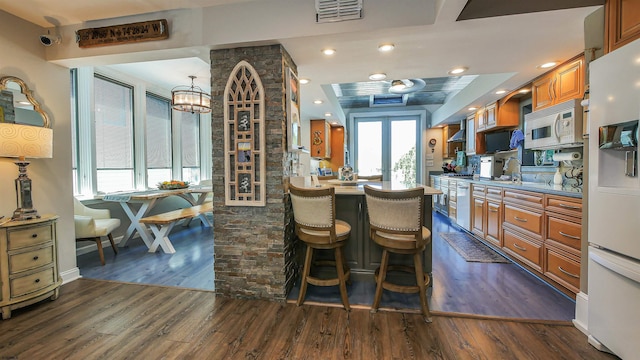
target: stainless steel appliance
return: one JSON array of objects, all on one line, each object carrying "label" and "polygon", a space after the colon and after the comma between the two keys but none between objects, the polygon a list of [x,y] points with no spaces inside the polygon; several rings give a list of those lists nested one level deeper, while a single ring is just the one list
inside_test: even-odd
[{"label": "stainless steel appliance", "polygon": [[526,149],[557,149],[561,148],[581,146],[583,142],[582,137],[583,132],[582,109],[579,99],[571,100],[540,110],[525,115],[524,125],[525,129],[525,140],[524,145]]},{"label": "stainless steel appliance", "polygon": [[[637,143],[633,138],[635,125],[628,122],[638,118],[638,100],[640,96],[640,67],[636,59],[640,59],[640,41],[635,41],[613,51],[590,63],[589,136],[588,197],[589,201],[588,222],[589,259],[588,270],[587,322],[590,343],[599,348],[609,350],[624,359],[637,359],[640,349],[637,332],[640,319],[640,247],[640,183],[633,170],[637,165]],[[614,130],[609,134],[602,134],[601,129]],[[582,313],[577,305],[576,314]]]},{"label": "stainless steel appliance", "polygon": [[470,222],[471,216],[471,187],[469,181],[464,181],[458,180],[456,189],[457,197],[457,216],[456,223],[461,227],[471,232]]},{"label": "stainless steel appliance", "polygon": [[497,159],[493,156],[480,156],[480,178],[487,179],[494,179],[498,178],[502,175],[503,165],[503,160]]}]

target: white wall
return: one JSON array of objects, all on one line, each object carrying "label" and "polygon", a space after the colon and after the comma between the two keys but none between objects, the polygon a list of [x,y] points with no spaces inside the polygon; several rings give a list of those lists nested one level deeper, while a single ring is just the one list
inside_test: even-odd
[{"label": "white wall", "polygon": [[[4,12],[0,10],[0,72],[0,76],[15,76],[24,80],[33,92],[35,97],[50,116],[54,133],[53,158],[32,160],[27,172],[32,181],[34,206],[40,214],[51,213],[59,215],[57,231],[58,240],[59,270],[68,277],[77,272],[76,264],[73,213],[72,188],[71,153],[72,145],[70,115],[70,77],[68,69],[44,61],[45,48],[39,43],[38,36],[43,32],[41,28]],[[16,196],[14,180],[19,173],[13,159],[0,158],[0,215],[11,216],[16,207]]]}]

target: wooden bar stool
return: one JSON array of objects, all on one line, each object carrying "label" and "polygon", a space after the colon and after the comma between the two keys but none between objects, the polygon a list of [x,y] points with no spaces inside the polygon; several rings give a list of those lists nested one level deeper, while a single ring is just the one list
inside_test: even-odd
[{"label": "wooden bar stool", "polygon": [[[299,188],[289,184],[289,189],[293,210],[296,230],[296,234],[307,246],[299,296],[297,303],[299,307],[304,301],[308,284],[319,286],[339,286],[341,296],[344,308],[349,312],[350,308],[346,287],[346,283],[350,276],[350,270],[346,264],[342,249],[350,235],[351,228],[349,224],[341,220],[335,219],[335,189],[331,187],[317,189],[313,188]],[[326,261],[315,264],[336,266],[337,278],[325,279],[309,276],[315,249],[334,249],[335,261]]]},{"label": "wooden bar stool", "polygon": [[[424,189],[418,188],[403,190],[381,190],[365,185],[364,189],[370,222],[370,238],[383,249],[381,264],[375,273],[376,283],[376,291],[372,307],[372,312],[376,312],[379,306],[382,295],[383,289],[403,293],[419,293],[422,314],[427,322],[431,322],[426,293],[426,289],[430,282],[429,274],[424,274],[421,257],[426,246],[431,240],[431,231],[423,226],[424,204]],[[401,285],[393,283],[387,280],[387,271],[400,271],[415,274],[416,285]],[[389,253],[413,255],[413,266],[389,264]]]}]

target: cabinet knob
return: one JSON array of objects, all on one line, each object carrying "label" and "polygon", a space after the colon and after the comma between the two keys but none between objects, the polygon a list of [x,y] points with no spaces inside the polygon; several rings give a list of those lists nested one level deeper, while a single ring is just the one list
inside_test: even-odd
[{"label": "cabinet knob", "polygon": [[39,236],[37,235],[39,234],[35,233],[31,235],[32,238],[36,238]]},{"label": "cabinet knob", "polygon": [[38,257],[37,255],[33,257],[33,260],[36,261],[39,259],[39,255]]}]

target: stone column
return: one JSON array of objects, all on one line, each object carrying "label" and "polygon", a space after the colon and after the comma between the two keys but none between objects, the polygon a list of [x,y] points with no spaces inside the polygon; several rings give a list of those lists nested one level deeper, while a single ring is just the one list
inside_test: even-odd
[{"label": "stone column", "polygon": [[[238,298],[255,298],[279,301],[285,300],[295,278],[296,267],[293,262],[293,253],[291,223],[289,207],[284,190],[288,177],[285,168],[287,157],[286,134],[285,69],[290,66],[297,74],[297,68],[284,48],[278,45],[211,50],[212,112],[212,148],[213,168],[212,175],[214,195],[213,202],[214,229],[215,281],[216,294]],[[264,88],[267,161],[266,168],[266,198],[268,204],[264,207],[242,206],[225,206],[224,161],[224,107],[224,91],[229,77],[236,65],[242,60],[247,61],[257,71]]]}]

